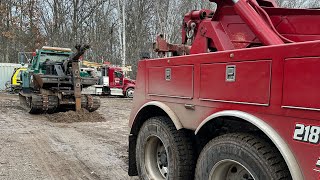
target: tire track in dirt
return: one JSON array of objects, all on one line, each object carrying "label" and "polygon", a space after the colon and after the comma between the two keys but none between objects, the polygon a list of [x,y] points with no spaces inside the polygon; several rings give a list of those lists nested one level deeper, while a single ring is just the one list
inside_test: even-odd
[{"label": "tire track in dirt", "polygon": [[[7,100],[0,104],[0,115],[1,123],[5,123],[0,128],[8,133],[17,134],[23,134],[23,139],[29,146],[28,150],[33,152],[36,158],[32,159],[43,171],[42,173],[46,174],[50,179],[61,179],[65,180],[74,179],[79,179],[94,180],[101,179],[96,175],[91,173],[90,169],[86,167],[84,163],[75,158],[71,161],[66,159],[67,155],[62,154],[53,150],[49,143],[53,140],[46,134],[48,129],[54,128],[54,126],[50,125],[45,121],[41,121],[43,117],[26,113],[22,109],[15,106],[14,105],[19,103],[15,100]],[[25,117],[20,115],[25,114]]]},{"label": "tire track in dirt", "polygon": [[19,102],[16,96],[4,96],[0,94],[0,142],[6,147],[0,147],[0,158],[0,179],[31,180],[90,180],[135,180],[139,178],[127,176],[127,134],[128,132],[127,121],[129,114],[132,100],[117,98],[102,98],[102,108],[97,111],[107,120],[104,122],[90,122],[66,123],[52,123],[43,115],[31,115],[27,113],[19,107]]},{"label": "tire track in dirt", "polygon": [[57,179],[57,177],[61,177],[63,179],[77,179],[96,180],[101,179],[96,175],[91,173],[92,171],[76,158],[68,158],[68,154],[64,154],[55,150],[50,146],[48,142],[55,141],[46,134],[42,132],[33,132],[33,139],[35,143],[33,148],[38,151],[41,161],[41,163],[45,168],[48,173],[53,179]]},{"label": "tire track in dirt", "polygon": [[33,135],[32,134],[31,139],[32,139],[34,143],[31,143],[31,149],[35,150],[36,155],[37,154],[40,161],[38,164],[43,166],[45,170],[45,171],[51,178],[52,179],[56,179],[53,177],[57,177],[57,176],[52,169],[53,169],[46,161],[51,158],[46,157],[46,153],[45,153],[43,148],[40,144],[38,139]]},{"label": "tire track in dirt", "polygon": [[[93,175],[102,179],[119,180],[124,180],[129,179],[126,170],[127,168],[123,169],[122,167],[126,164],[118,157],[118,152],[113,145],[103,142],[99,141],[99,139],[83,132],[78,132],[78,128],[71,129],[69,128],[64,130],[65,135],[50,131],[49,134],[54,141],[49,144],[61,149],[56,149],[56,151],[65,151],[69,158],[75,158],[85,166],[84,168]],[[72,134],[73,136],[67,135]]]}]

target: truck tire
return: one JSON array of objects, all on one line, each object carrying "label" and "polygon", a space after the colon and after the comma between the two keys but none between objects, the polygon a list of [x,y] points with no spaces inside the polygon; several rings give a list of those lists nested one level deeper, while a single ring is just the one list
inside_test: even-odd
[{"label": "truck tire", "polygon": [[134,88],[128,88],[127,90],[126,88],[125,97],[128,98],[133,98],[134,92]]},{"label": "truck tire", "polygon": [[139,176],[141,180],[148,180],[152,179],[157,180],[165,179],[174,180],[190,180],[194,178],[195,161],[194,158],[192,145],[192,141],[185,130],[177,130],[169,118],[165,117],[153,117],[146,121],[141,128],[137,138],[136,155],[137,168]]},{"label": "truck tire", "polygon": [[213,179],[222,180],[244,179],[253,180],[288,180],[292,179],[289,171],[280,153],[275,146],[261,138],[249,134],[241,133],[233,133],[220,136],[210,141],[203,149],[198,159],[195,178],[197,180],[209,180]]}]

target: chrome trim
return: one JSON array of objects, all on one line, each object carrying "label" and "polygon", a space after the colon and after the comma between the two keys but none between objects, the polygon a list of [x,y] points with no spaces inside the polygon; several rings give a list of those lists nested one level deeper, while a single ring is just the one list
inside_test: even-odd
[{"label": "chrome trim", "polygon": [[280,106],[283,108],[293,109],[304,110],[319,111],[320,111],[320,109],[314,108],[301,107],[291,106]]},{"label": "chrome trim", "polygon": [[[226,82],[236,82],[236,65],[227,65],[226,68],[226,72],[225,76]],[[230,69],[233,69],[233,74],[232,74],[228,72]],[[233,78],[229,78],[229,75],[233,75]]]},{"label": "chrome trim", "polygon": [[171,81],[171,68],[165,68],[165,80],[167,81]]},{"label": "chrome trim", "polygon": [[195,110],[195,105],[193,104],[185,104],[184,107],[189,110]]},{"label": "chrome trim", "polygon": [[178,117],[174,112],[175,111],[172,111],[170,107],[163,103],[158,101],[151,101],[149,102],[144,104],[137,112],[134,118],[135,120],[138,114],[144,107],[154,105],[152,106],[156,106],[160,108],[167,113],[167,114],[174,124],[177,130],[182,129],[183,127]]},{"label": "chrome trim", "polygon": [[[212,180],[229,179],[227,180],[235,179],[237,180],[241,178],[242,179],[241,177],[243,177],[244,173],[246,174],[254,180],[256,180],[255,179],[250,171],[244,165],[237,161],[229,159],[223,159],[225,160],[221,160],[214,165],[210,172],[208,180]],[[241,169],[237,170],[237,172],[236,173],[232,172],[230,172],[230,168],[234,167],[236,166],[240,166]],[[246,172],[242,171],[245,170]],[[231,178],[230,176],[231,174]],[[239,167],[237,168],[238,169]]]},{"label": "chrome trim", "polygon": [[217,102],[230,103],[239,104],[252,105],[265,106],[269,106],[269,104],[252,103],[248,102],[244,102],[232,101],[222,100],[208,99],[199,98],[200,100],[205,101]]},{"label": "chrome trim", "polygon": [[316,169],[312,169],[315,170],[313,171],[320,172],[320,170]]},{"label": "chrome trim", "polygon": [[234,110],[225,110],[227,111],[222,111],[215,113],[204,119],[198,127],[195,132],[195,134],[197,134],[203,125],[204,125],[211,120],[216,118],[218,117],[227,116],[231,116],[239,118],[245,120],[254,125],[266,134],[276,146],[282,155],[290,171],[293,180],[302,180],[304,179],[299,165],[293,153],[287,144],[277,132],[276,130],[275,130],[268,124],[261,119],[245,112]]},{"label": "chrome trim", "polygon": [[232,0],[235,4],[240,0]]}]

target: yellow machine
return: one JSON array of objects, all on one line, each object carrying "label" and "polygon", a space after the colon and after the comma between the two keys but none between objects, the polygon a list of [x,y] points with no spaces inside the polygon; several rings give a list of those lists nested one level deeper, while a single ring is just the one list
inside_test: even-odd
[{"label": "yellow machine", "polygon": [[22,81],[21,80],[21,76],[22,72],[27,70],[27,68],[23,67],[19,68],[16,68],[11,78],[11,91],[16,92],[18,93],[21,89],[21,85]]}]

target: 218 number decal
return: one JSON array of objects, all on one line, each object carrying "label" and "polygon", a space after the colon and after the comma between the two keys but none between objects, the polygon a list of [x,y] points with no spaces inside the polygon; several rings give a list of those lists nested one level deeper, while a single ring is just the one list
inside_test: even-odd
[{"label": "218 number decal", "polygon": [[320,127],[318,126],[306,126],[303,124],[296,124],[295,131],[294,130],[294,135],[293,139],[299,141],[306,142],[314,144],[319,144],[320,142]]}]

